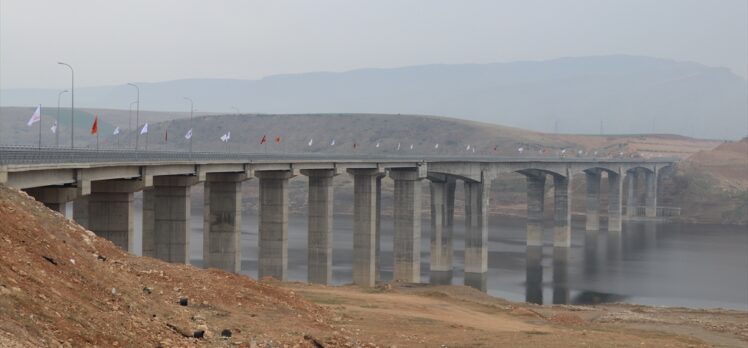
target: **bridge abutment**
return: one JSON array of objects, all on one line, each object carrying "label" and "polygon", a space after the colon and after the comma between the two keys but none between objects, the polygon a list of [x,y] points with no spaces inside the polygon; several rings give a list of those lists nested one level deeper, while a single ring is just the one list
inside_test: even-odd
[{"label": "bridge abutment", "polygon": [[39,187],[25,190],[28,194],[49,208],[62,214],[65,215],[66,205],[69,202],[73,201],[78,197],[77,193],[78,191],[76,187]]},{"label": "bridge abutment", "polygon": [[254,173],[259,179],[259,237],[258,278],[269,276],[282,281],[286,281],[288,262],[288,187],[289,179],[294,176],[293,171],[258,171]]}]

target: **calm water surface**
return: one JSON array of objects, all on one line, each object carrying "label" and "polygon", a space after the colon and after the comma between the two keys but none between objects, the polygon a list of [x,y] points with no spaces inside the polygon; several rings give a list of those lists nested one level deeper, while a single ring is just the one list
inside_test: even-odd
[{"label": "calm water surface", "polygon": [[[524,218],[491,218],[489,222],[489,268],[485,286],[489,294],[512,300],[549,304],[554,303],[583,304],[610,302],[623,302],[652,305],[696,307],[718,307],[748,310],[748,232],[744,226],[683,224],[647,222],[624,222],[624,231],[617,233],[604,231],[584,232],[583,221],[574,221],[571,247],[567,250],[555,250],[549,242],[542,248],[526,249]],[[346,284],[352,282],[352,215],[341,215],[334,218],[333,284]],[[288,280],[306,281],[307,222],[305,216],[289,218],[289,243]],[[252,277],[257,277],[257,217],[246,213],[242,216],[242,273]],[[381,255],[382,280],[392,279],[392,249],[393,222],[390,217],[382,216]],[[202,265],[202,211],[193,211],[191,243],[192,264]],[[455,268],[452,284],[463,284],[463,222],[455,219]],[[421,265],[422,282],[429,282],[430,227],[426,210],[423,223]],[[141,209],[136,205],[136,245],[140,245]],[[551,241],[551,227],[546,229],[546,240]]]}]

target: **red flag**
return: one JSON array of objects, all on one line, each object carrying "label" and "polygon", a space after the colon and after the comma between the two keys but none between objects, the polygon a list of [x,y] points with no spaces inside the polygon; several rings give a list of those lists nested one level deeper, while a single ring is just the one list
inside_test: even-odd
[{"label": "red flag", "polygon": [[168,130],[165,130],[165,142],[168,142]]},{"label": "red flag", "polygon": [[280,136],[276,136],[275,138],[275,142],[276,144],[280,144],[281,142],[281,138]]},{"label": "red flag", "polygon": [[97,134],[98,130],[98,116],[95,116],[95,118],[91,129],[91,133],[92,135]]},{"label": "red flag", "polygon": [[267,142],[266,135],[263,135],[262,140],[261,138],[260,144],[265,144]]},{"label": "red flag", "polygon": [[497,145],[494,146],[494,151],[497,151]]},{"label": "red flag", "polygon": [[357,145],[354,141],[353,146],[354,150],[357,146]]}]

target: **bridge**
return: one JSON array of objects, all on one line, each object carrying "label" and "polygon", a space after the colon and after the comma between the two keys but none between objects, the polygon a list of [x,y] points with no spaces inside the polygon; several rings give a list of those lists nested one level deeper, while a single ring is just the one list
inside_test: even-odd
[{"label": "bridge", "polygon": [[[205,191],[203,258],[205,266],[238,273],[240,269],[241,183],[256,177],[259,181],[259,235],[258,276],[285,280],[287,272],[288,212],[288,182],[296,175],[308,176],[308,282],[330,284],[332,276],[333,177],[346,173],[354,178],[353,283],[373,287],[379,278],[379,233],[381,181],[386,175],[394,180],[394,280],[420,283],[421,198],[421,180],[429,180],[431,193],[431,245],[430,276],[432,282],[451,281],[455,188],[458,180],[465,185],[465,284],[485,291],[487,264],[487,211],[492,180],[505,173],[520,173],[526,177],[527,203],[527,251],[543,246],[544,203],[546,179],[554,186],[553,213],[553,246],[562,250],[570,246],[572,181],[575,174],[583,174],[586,182],[586,230],[600,229],[601,178],[606,175],[608,184],[607,231],[622,231],[623,183],[627,182],[627,213],[632,216],[641,213],[648,217],[657,216],[657,188],[660,170],[675,164],[671,159],[632,159],[487,156],[285,154],[258,154],[113,150],[100,151],[47,148],[0,147],[0,184],[22,189],[49,208],[64,213],[67,202],[73,202],[73,220],[126,250],[133,250],[134,218],[133,193],[143,190],[143,255],[178,263],[189,263],[190,187],[202,183]],[[638,190],[643,185],[645,202],[638,202]]]}]

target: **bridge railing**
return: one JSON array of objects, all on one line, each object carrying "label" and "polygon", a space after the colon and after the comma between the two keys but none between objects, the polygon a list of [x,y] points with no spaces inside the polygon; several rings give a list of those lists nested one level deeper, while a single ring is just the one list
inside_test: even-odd
[{"label": "bridge railing", "polygon": [[[656,209],[656,217],[676,217],[681,215],[681,208],[679,207],[658,206]],[[646,216],[646,206],[634,206],[635,212],[634,216]],[[624,206],[622,210],[624,215],[628,215],[629,206]]]}]

